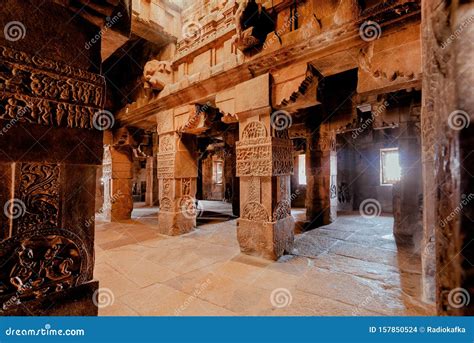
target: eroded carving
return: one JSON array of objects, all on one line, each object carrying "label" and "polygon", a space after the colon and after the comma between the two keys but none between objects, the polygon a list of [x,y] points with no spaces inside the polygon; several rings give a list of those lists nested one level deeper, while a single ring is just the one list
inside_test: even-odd
[{"label": "eroded carving", "polygon": [[273,213],[273,221],[277,221],[291,216],[291,206],[289,201],[287,200],[281,200],[277,205]]},{"label": "eroded carving", "polygon": [[269,221],[269,216],[267,211],[263,205],[258,202],[251,201],[246,204],[245,205],[242,212],[241,218],[253,221]]},{"label": "eroded carving", "polygon": [[0,45],[0,119],[14,119],[18,121],[50,126],[78,128],[93,128],[94,114],[103,107],[105,96],[105,83],[102,77],[55,61],[44,59],[5,47]]},{"label": "eroded carving", "polygon": [[145,88],[150,88],[161,91],[166,85],[171,82],[171,72],[172,74],[171,62],[167,61],[151,60],[146,63],[144,68]]},{"label": "eroded carving", "polygon": [[162,197],[160,200],[160,211],[164,211],[169,212],[173,211],[173,202],[170,198],[166,197]]},{"label": "eroded carving", "polygon": [[242,140],[244,140],[256,138],[262,138],[267,137],[267,131],[263,123],[256,121],[252,121],[246,125],[242,133]]},{"label": "eroded carving", "polygon": [[88,267],[88,254],[82,241],[73,233],[64,229],[47,229],[28,234],[18,235],[0,244],[0,263],[2,267],[0,273],[0,298],[3,304],[3,311],[26,300],[38,298],[51,293],[60,291],[77,285],[85,281],[85,272]]},{"label": "eroded carving", "polygon": [[189,196],[191,192],[191,179],[189,178],[183,178],[182,181],[182,193],[183,197],[185,195]]}]

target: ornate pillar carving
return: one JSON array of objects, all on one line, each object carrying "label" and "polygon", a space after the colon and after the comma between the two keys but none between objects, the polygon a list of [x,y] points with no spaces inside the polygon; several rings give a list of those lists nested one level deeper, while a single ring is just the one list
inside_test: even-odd
[{"label": "ornate pillar carving", "polygon": [[[239,85],[236,93],[245,98],[246,93],[254,93],[235,107],[244,110],[238,113],[240,133],[240,140],[236,143],[237,159],[236,174],[240,179],[240,204],[241,208],[237,231],[238,240],[242,252],[253,255],[276,260],[286,252],[291,252],[294,239],[294,220],[291,214],[290,191],[290,176],[293,171],[293,147],[288,135],[288,127],[282,128],[271,124],[275,119],[272,115],[271,107],[258,105],[268,105],[269,83],[269,75],[264,75]],[[261,94],[254,94],[258,89]]]},{"label": "ornate pillar carving", "polygon": [[[103,147],[101,130],[106,128],[102,119],[114,120],[110,112],[102,111],[105,98],[105,80],[101,75],[91,72],[95,65],[100,65],[100,43],[91,50],[84,50],[84,44],[98,33],[99,28],[83,23],[79,26],[68,9],[50,2],[39,4],[38,14],[32,14],[29,3],[5,0],[0,9],[0,24],[16,23],[16,30],[24,30],[22,38],[14,41],[6,33],[0,37],[0,68],[3,72],[0,81],[0,236],[0,315],[96,315],[98,282],[93,280],[94,256],[94,231],[96,172],[102,163]],[[48,26],[48,36],[39,28]]]},{"label": "ornate pillar carving", "polygon": [[132,138],[126,128],[121,128],[114,132],[110,144],[105,144],[104,166],[104,207],[103,207],[105,219],[112,221],[118,221],[130,219],[133,208],[132,188],[133,170]]},{"label": "ornate pillar carving", "polygon": [[[160,208],[158,216],[159,221],[158,232],[168,235],[179,235],[189,232],[196,227],[197,207],[195,197],[196,193],[197,167],[197,162],[195,154],[196,148],[195,136],[184,134],[179,134],[173,131],[165,132],[159,130],[159,150],[157,159],[158,169]],[[172,116],[165,120],[173,120]]]}]

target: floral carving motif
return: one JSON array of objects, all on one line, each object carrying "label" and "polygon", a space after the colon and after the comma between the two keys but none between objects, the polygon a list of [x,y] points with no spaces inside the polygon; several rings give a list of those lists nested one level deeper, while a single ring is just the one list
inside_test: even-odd
[{"label": "floral carving motif", "polygon": [[273,216],[273,221],[277,221],[291,216],[291,207],[290,202],[286,200],[281,200],[277,205],[277,206],[274,211]]},{"label": "floral carving motif", "polygon": [[16,197],[22,201],[25,205],[26,210],[24,214],[17,219],[16,228],[17,232],[22,232],[46,228],[57,227],[59,222],[59,183],[60,167],[56,164],[28,163],[22,163],[19,178],[19,185]]}]

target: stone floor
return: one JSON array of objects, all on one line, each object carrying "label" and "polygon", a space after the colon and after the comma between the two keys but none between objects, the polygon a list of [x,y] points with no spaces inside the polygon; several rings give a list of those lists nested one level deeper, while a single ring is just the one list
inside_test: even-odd
[{"label": "stone floor", "polygon": [[[178,237],[168,237],[155,233],[157,208],[136,208],[133,220],[116,223],[96,222],[96,259],[95,278],[99,280],[103,295],[99,297],[100,315],[181,315],[204,316],[263,315],[313,315],[317,316],[336,315],[433,315],[435,309],[420,302],[420,260],[407,248],[398,250],[391,234],[392,217],[365,219],[355,214],[341,214],[335,223],[297,236],[293,253],[274,262],[240,254],[236,236],[236,220],[226,220],[232,215],[226,206],[222,216],[211,216],[194,232]],[[208,209],[222,204],[206,204]],[[302,213],[295,211],[295,217]]]}]

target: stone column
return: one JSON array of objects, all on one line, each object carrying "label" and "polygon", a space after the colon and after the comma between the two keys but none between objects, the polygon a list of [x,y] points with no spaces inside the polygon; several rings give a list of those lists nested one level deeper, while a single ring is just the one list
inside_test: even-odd
[{"label": "stone column", "polygon": [[474,58],[472,46],[474,6],[472,2],[431,1],[422,0],[423,84],[422,129],[424,192],[424,249],[422,253],[424,299],[428,301],[436,299],[438,314],[445,315],[474,315],[474,294],[472,284],[472,276],[474,272],[474,250],[472,228],[472,220],[474,213],[473,175],[474,166],[471,149],[474,145],[474,101],[472,95],[473,73],[469,72]]},{"label": "stone column", "polygon": [[[133,208],[132,186],[133,180],[133,158],[131,144],[131,138],[126,128],[122,128],[112,133],[106,133],[106,139],[103,141],[110,144],[105,144],[104,169],[104,182],[106,185],[104,188],[104,204],[103,208],[104,214],[104,219],[112,221],[120,221],[130,219]],[[108,174],[110,179],[106,178]]]},{"label": "stone column", "polygon": [[146,162],[146,187],[145,204],[148,206],[153,206],[154,202],[154,191],[153,193],[154,185],[154,157],[147,157]]},{"label": "stone column", "polygon": [[113,120],[112,114],[102,110],[105,100],[105,81],[96,68],[101,64],[100,41],[89,49],[83,47],[99,33],[100,28],[87,22],[69,9],[53,2],[37,3],[38,8],[33,11],[30,2],[3,0],[0,9],[0,27],[6,29],[0,37],[0,90],[0,316],[9,315],[61,316],[70,315],[97,315],[97,299],[98,281],[93,280],[94,260],[94,232],[96,172],[101,165],[103,153],[102,132],[109,124],[101,119]]},{"label": "stone column", "polygon": [[294,239],[294,220],[291,215],[290,192],[290,176],[293,171],[292,144],[288,136],[287,128],[282,129],[271,124],[274,120],[269,103],[269,75],[264,75],[236,86],[236,93],[240,95],[236,107],[238,113],[240,133],[240,140],[236,143],[237,155],[237,177],[240,177],[240,217],[238,221],[237,236],[242,252],[253,255],[275,260],[284,254],[291,252]]},{"label": "stone column", "polygon": [[133,182],[133,159],[131,151],[126,149],[122,149],[115,147],[111,147],[110,149],[112,161],[112,173],[110,195],[111,199],[110,208],[110,217],[111,221],[118,221],[130,219],[133,208],[132,186]]},{"label": "stone column", "polygon": [[326,125],[322,125],[312,131],[314,132],[308,138],[306,161],[307,189],[305,206],[307,212],[306,214],[308,223],[305,227],[306,230],[329,224],[336,220],[337,216],[337,158],[335,148],[335,134],[331,132]]},{"label": "stone column", "polygon": [[160,134],[159,140],[158,169],[160,208],[158,216],[159,223],[158,228],[160,233],[168,235],[179,235],[192,231],[196,226],[196,219],[198,210],[195,197],[196,193],[197,176],[198,172],[197,167],[197,159],[195,155],[196,148],[196,140],[195,136],[184,134],[181,135],[173,131]]}]

